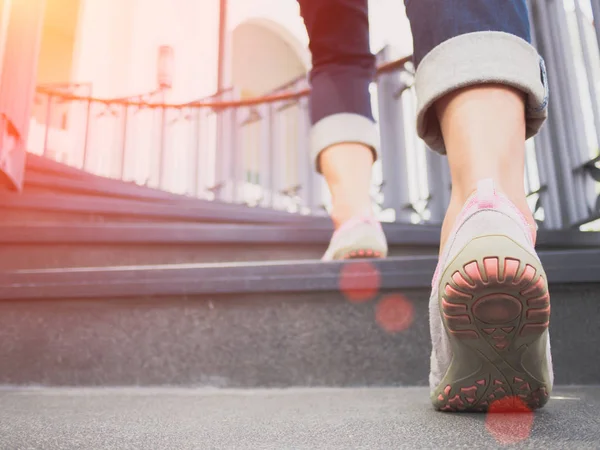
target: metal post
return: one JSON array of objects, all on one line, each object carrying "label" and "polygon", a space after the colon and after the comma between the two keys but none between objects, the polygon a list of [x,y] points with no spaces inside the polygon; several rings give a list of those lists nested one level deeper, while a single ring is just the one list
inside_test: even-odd
[{"label": "metal post", "polygon": [[195,115],[196,123],[194,129],[194,141],[193,153],[194,157],[193,166],[193,187],[192,194],[199,198],[200,194],[200,177],[201,173],[200,169],[201,161],[201,151],[202,146],[201,139],[201,108],[197,106],[192,106],[194,107],[190,107],[193,112],[194,109],[196,113]]},{"label": "metal post", "polygon": [[569,153],[569,142],[566,133],[567,122],[565,118],[565,94],[560,83],[562,69],[560,55],[555,47],[563,44],[555,40],[555,25],[551,20],[547,1],[541,5],[536,2],[532,12],[539,30],[538,43],[545,59],[548,71],[548,81],[553,98],[547,125],[551,134],[552,148],[552,157],[555,161],[556,173],[556,181],[562,187],[558,190],[561,216],[561,221],[563,225],[576,222],[578,217],[579,208],[576,207],[573,175],[571,171],[572,166]]},{"label": "metal post", "polygon": [[159,142],[158,169],[158,188],[163,190],[164,186],[164,163],[165,163],[164,159],[166,140],[166,108],[163,106],[160,107],[161,112],[160,127],[159,131],[160,135]]},{"label": "metal post", "polygon": [[540,183],[542,190],[539,195],[544,212],[544,228],[551,229],[559,229],[567,225],[562,219],[561,215],[560,200],[558,185],[558,177],[556,172],[555,161],[552,154],[554,149],[551,141],[552,137],[549,127],[544,127],[535,139],[536,153],[536,158]]},{"label": "metal post", "polygon": [[126,154],[127,146],[127,135],[128,117],[128,113],[129,109],[128,105],[124,105],[124,115],[122,127],[122,139],[121,158],[120,175],[122,180],[126,179],[125,178],[126,159],[127,153]]},{"label": "metal post", "polygon": [[314,168],[310,167],[309,148],[309,144],[310,122],[308,112],[308,98],[300,98],[296,104],[297,124],[297,145],[296,149],[297,153],[298,184],[301,186],[300,195],[302,199],[302,205],[312,210],[315,206],[311,194],[312,189],[310,176],[310,172],[314,172]]},{"label": "metal post", "polygon": [[[394,210],[396,215],[396,222],[411,222],[411,211],[406,207],[410,205],[408,178],[401,173],[406,170],[407,153],[404,125],[404,111],[398,95],[404,88],[398,72],[392,72],[381,75],[377,80],[378,88],[378,97],[380,124],[381,148],[381,158],[383,166],[383,180],[385,184],[383,190],[384,199],[383,206],[384,210],[390,208]],[[387,59],[388,49],[384,48],[377,56],[378,62],[383,64]]]},{"label": "metal post", "polygon": [[[561,203],[558,188],[558,180],[556,172],[552,133],[549,126],[545,126],[535,138],[535,151],[541,190],[539,194],[542,207],[544,211],[544,216],[543,227],[549,229],[558,229],[563,227],[564,223],[561,216]],[[528,5],[530,13],[530,20],[532,43],[539,51],[538,36],[544,28],[541,21],[533,21],[533,8],[532,1],[528,0]]]},{"label": "metal post", "polygon": [[[236,115],[234,107],[220,107],[216,110],[217,118],[217,142],[216,151],[215,190],[215,200],[232,202],[234,197],[232,186],[232,176],[234,160],[234,155],[235,137],[232,131],[234,127]],[[226,91],[217,96],[217,99],[224,102],[233,99],[234,93],[231,91]]]},{"label": "metal post", "polygon": [[555,0],[549,3],[549,14],[553,19],[555,27],[553,35],[558,45],[555,48],[559,55],[563,76],[558,78],[562,83],[561,89],[565,96],[564,106],[566,106],[567,119],[569,120],[569,126],[567,129],[572,132],[570,138],[574,147],[570,155],[574,164],[577,165],[584,163],[588,159],[587,143],[585,138],[586,134],[583,125],[583,116],[579,93],[577,86],[577,77],[574,68],[574,58],[571,50],[570,39],[564,6],[562,1]]},{"label": "metal post", "polygon": [[244,203],[244,198],[245,179],[244,175],[246,167],[245,164],[245,151],[248,147],[241,145],[239,137],[242,125],[240,119],[241,115],[239,110],[236,106],[230,109],[231,119],[229,132],[231,141],[230,146],[231,146],[232,162],[230,173],[232,196],[232,201],[235,203]]},{"label": "metal post", "polygon": [[451,191],[451,183],[450,172],[447,157],[441,155],[428,148],[426,154],[429,191],[431,198],[429,202],[429,210],[431,214],[429,221],[440,225],[443,221],[450,201]]},{"label": "metal post", "polygon": [[218,46],[218,60],[217,65],[218,69],[217,78],[217,93],[222,93],[225,87],[224,85],[225,71],[226,46],[227,32],[227,12],[228,0],[219,0],[219,13]]},{"label": "metal post", "polygon": [[261,117],[260,128],[261,137],[259,159],[259,181],[262,193],[261,206],[266,207],[273,207],[273,174],[271,158],[273,143],[273,107],[271,103],[260,105],[259,112]]},{"label": "metal post", "polygon": [[92,101],[88,98],[86,101],[87,105],[86,110],[86,118],[84,136],[83,148],[82,165],[82,170],[86,170],[87,161],[88,155],[88,143],[89,137],[90,119],[91,113]]},{"label": "metal post", "polygon": [[590,98],[596,135],[596,142],[600,147],[600,115],[597,92],[594,82],[592,61],[590,57],[589,47],[585,33],[583,12],[579,1],[575,1],[575,11],[576,15],[578,32],[581,45],[582,54],[586,72],[586,77],[588,84],[588,90]]},{"label": "metal post", "polygon": [[161,96],[161,102],[162,106],[160,106],[161,111],[160,130],[159,148],[158,165],[158,189],[164,189],[165,158],[166,136],[166,114],[165,99],[166,97],[164,89]]},{"label": "metal post", "polygon": [[596,32],[596,38],[598,43],[598,47],[600,50],[600,0],[591,0],[591,6],[593,14],[594,24],[594,25]]},{"label": "metal post", "polygon": [[281,164],[282,158],[281,131],[281,118],[279,113],[281,105],[281,102],[276,102],[271,104],[272,117],[271,130],[271,135],[272,139],[270,149],[270,156],[271,184],[270,188],[271,202],[271,207],[275,209],[279,208],[281,203],[280,198],[280,192],[282,188],[282,175],[283,165]]},{"label": "metal post", "polygon": [[577,212],[576,223],[589,216],[589,209],[595,200],[593,181],[581,167],[589,160],[589,151],[584,124],[584,117],[577,86],[577,78],[574,67],[574,58],[572,54],[566,14],[563,1],[554,1],[549,4],[550,14],[555,16],[556,26],[555,35],[561,44],[557,49],[561,53],[562,63],[561,67],[566,75],[562,77],[566,110],[566,117],[571,121],[565,128],[571,143],[569,155],[570,156],[575,195],[573,199]]},{"label": "metal post", "polygon": [[49,134],[51,125],[52,113],[52,104],[53,96],[48,94],[47,99],[46,114],[45,121],[46,123],[44,137],[43,151],[42,153],[44,157],[48,157],[48,148]]}]

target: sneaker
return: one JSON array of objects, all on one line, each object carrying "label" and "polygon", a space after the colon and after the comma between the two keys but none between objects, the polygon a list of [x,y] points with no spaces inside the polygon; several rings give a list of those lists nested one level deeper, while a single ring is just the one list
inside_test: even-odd
[{"label": "sneaker", "polygon": [[357,217],[346,222],[334,233],[329,246],[325,254],[322,258],[322,261],[327,261],[360,258],[386,258],[388,250],[387,242],[381,225],[377,219],[370,217],[357,218]]},{"label": "sneaker", "polygon": [[550,301],[546,275],[534,248],[534,232],[518,209],[502,194],[497,193],[492,179],[479,182],[477,190],[465,204],[441,256],[433,279],[429,313],[432,344],[430,383],[432,401],[435,408],[442,411],[532,410],[541,407],[548,401],[553,382],[549,335]]}]

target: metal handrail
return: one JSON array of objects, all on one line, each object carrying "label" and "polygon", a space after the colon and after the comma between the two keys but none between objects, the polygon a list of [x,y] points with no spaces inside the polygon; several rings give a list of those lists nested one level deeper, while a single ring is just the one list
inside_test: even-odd
[{"label": "metal handrail", "polygon": [[[60,98],[65,101],[75,101],[90,102],[123,106],[129,106],[143,108],[160,108],[179,109],[195,107],[218,109],[242,107],[273,103],[289,100],[295,100],[307,96],[310,92],[310,88],[267,95],[253,98],[227,101],[210,101],[202,100],[183,103],[161,103],[138,101],[133,101],[130,99],[142,96],[131,96],[127,98],[114,98],[108,99],[90,96],[82,96],[70,94],[59,90],[50,89],[44,86],[39,86],[37,90],[38,93]],[[412,55],[380,65],[377,69],[376,76],[399,70],[412,60]]]}]

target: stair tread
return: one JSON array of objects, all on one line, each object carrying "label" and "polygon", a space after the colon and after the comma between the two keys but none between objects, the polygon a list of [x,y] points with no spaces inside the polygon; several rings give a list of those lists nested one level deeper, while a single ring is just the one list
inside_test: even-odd
[{"label": "stair tread", "polygon": [[[24,270],[0,272],[0,299],[39,298],[90,298],[130,296],[184,294],[188,295],[238,293],[338,291],[342,277],[348,289],[359,289],[366,284],[376,282],[379,289],[412,289],[429,287],[437,262],[437,255],[390,257],[384,260],[369,260],[346,262],[337,261],[324,263],[316,260],[152,265]],[[543,251],[539,253],[550,283],[591,283],[600,281],[600,249],[589,250]]]},{"label": "stair tread", "polygon": [[69,213],[109,215],[129,217],[135,216],[144,218],[165,219],[178,219],[183,221],[242,222],[258,223],[275,222],[302,223],[323,220],[322,218],[259,208],[253,208],[243,205],[230,205],[196,199],[184,203],[172,202],[151,202],[137,199],[119,198],[112,198],[104,196],[49,192],[15,194],[4,192],[0,196],[0,207],[20,210],[43,211]]},{"label": "stair tread", "polygon": [[543,449],[595,448],[600,435],[600,421],[596,412],[600,407],[600,386],[557,387],[550,402],[540,413],[534,415],[469,415],[436,413],[430,405],[427,388],[404,387],[386,388],[320,388],[252,390],[227,390],[199,388],[138,388],[104,389],[9,388],[0,390],[0,422],[5,426],[0,441],[1,448],[157,448],[361,448],[380,449],[401,448],[495,448],[509,443]]},{"label": "stair tread", "polygon": [[[119,222],[85,223],[54,223],[0,224],[0,242],[13,243],[47,243],[70,242],[93,243],[149,243],[190,242],[212,244],[224,242],[239,243],[315,243],[325,245],[329,242],[333,230],[331,224],[318,222],[299,225],[268,223],[257,224],[251,223],[154,223]],[[390,245],[438,246],[439,241],[439,228],[407,224],[385,224],[384,228],[387,234]]]},{"label": "stair tread", "polygon": [[[154,222],[91,222],[50,223],[0,224],[0,242],[11,243],[50,243],[69,242],[102,243],[151,243],[192,242],[213,244],[222,242],[243,243],[309,243],[328,244],[333,229],[330,223],[318,219],[304,224],[292,223],[252,223],[172,222],[168,223]],[[398,223],[384,223],[383,227],[390,245],[439,246],[440,227]],[[573,230],[561,231],[546,231],[539,231],[538,248],[600,248],[600,232],[582,232]]]}]

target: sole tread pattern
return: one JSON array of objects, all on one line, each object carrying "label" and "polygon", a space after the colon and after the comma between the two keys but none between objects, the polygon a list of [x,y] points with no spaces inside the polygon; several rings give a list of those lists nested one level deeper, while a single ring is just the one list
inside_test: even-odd
[{"label": "sole tread pattern", "polygon": [[470,348],[464,353],[481,360],[480,368],[473,373],[454,380],[448,375],[435,392],[433,398],[435,407],[442,411],[488,411],[500,404],[507,410],[535,409],[545,405],[549,396],[547,385],[531,376],[520,364],[521,357],[529,344],[545,335],[549,325],[550,311],[550,298],[546,279],[542,269],[517,258],[490,256],[466,262],[453,272],[445,284],[440,287],[440,309],[445,328],[454,344]]},{"label": "sole tread pattern", "polygon": [[360,250],[354,250],[345,254],[341,259],[370,259],[374,258],[377,259],[383,257],[382,253],[378,251],[374,251],[371,249],[364,249]]}]

